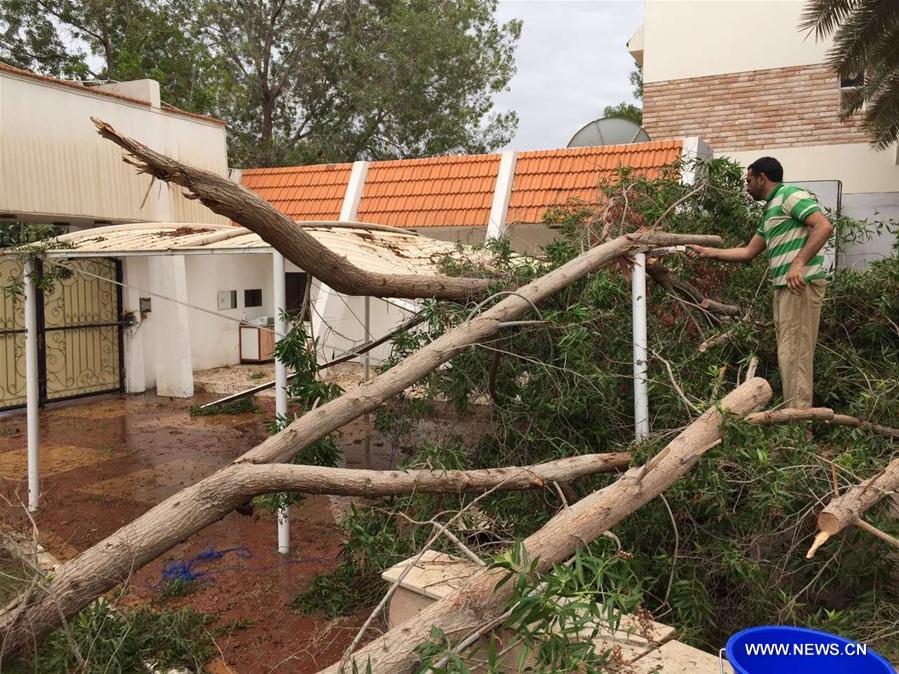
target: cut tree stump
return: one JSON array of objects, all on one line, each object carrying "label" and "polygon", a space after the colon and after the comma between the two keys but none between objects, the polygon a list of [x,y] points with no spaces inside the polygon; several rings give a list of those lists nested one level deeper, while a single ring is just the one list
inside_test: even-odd
[{"label": "cut tree stump", "polygon": [[[616,673],[697,674],[720,674],[718,657],[675,641],[676,629],[654,621],[639,620],[632,615],[624,615],[618,628],[614,630],[604,625],[598,625],[599,634],[593,639],[597,653],[612,652],[614,660],[607,671]],[[412,558],[399,563],[382,573],[382,579],[391,584],[395,583],[408,566],[413,565],[402,579],[388,606],[388,629],[414,618],[425,608],[458,590],[466,579],[479,571],[481,567],[468,560],[430,550],[425,552],[417,562]],[[504,671],[517,672],[520,649],[513,648],[503,657]],[[487,638],[483,638],[473,649],[475,660],[486,651]],[[508,630],[502,636],[502,641],[507,643],[514,639],[514,633]],[[473,665],[472,671],[479,674],[486,670]]]}]

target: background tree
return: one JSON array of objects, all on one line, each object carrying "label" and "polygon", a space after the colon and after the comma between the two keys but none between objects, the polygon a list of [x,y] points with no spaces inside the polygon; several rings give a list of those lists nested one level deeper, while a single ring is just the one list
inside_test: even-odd
[{"label": "background tree", "polygon": [[190,11],[189,3],[183,0],[123,0],[109,3],[96,0],[0,0],[0,61],[45,74],[64,78],[123,81],[150,77],[159,81],[163,100],[172,105],[201,113],[222,114],[226,106],[222,98],[228,86],[228,72],[179,18]]},{"label": "background tree", "polygon": [[444,0],[436,3],[419,0],[286,0],[237,4],[220,0],[206,0],[198,16],[209,48],[223,57],[246,105],[230,117],[234,160],[247,166],[413,156],[451,152],[481,152],[507,144],[518,121],[514,113],[491,115],[493,94],[504,89],[514,72],[513,49],[521,28],[516,20],[499,26],[494,19],[495,0]]},{"label": "background tree", "polygon": [[865,107],[863,116],[865,128],[872,136],[876,147],[884,149],[899,138],[899,4],[894,0],[810,0],[799,27],[814,33],[817,40],[833,36],[833,45],[828,53],[828,66],[843,79],[862,77],[860,85],[847,99],[843,114],[852,115]]},{"label": "background tree", "polygon": [[164,101],[187,110],[219,116],[229,122],[231,163],[256,166],[487,151],[508,143],[518,122],[514,112],[497,114],[492,111],[492,96],[506,87],[514,72],[514,48],[522,26],[518,20],[500,24],[495,19],[496,0],[260,0],[237,2],[233,0],[122,0],[111,4],[93,0],[0,0],[0,60],[54,76],[107,80],[158,79]]},{"label": "background tree", "polygon": [[604,107],[602,113],[604,117],[617,117],[627,119],[639,125],[642,125],[642,108],[630,103],[623,102],[613,106],[609,105]]}]

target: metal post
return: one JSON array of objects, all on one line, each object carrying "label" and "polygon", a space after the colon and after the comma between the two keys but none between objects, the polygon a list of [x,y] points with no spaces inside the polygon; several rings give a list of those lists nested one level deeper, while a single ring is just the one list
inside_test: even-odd
[{"label": "metal post", "polygon": [[[277,251],[272,254],[273,284],[273,305],[275,338],[276,342],[286,336],[288,329],[287,322],[283,319],[286,302],[285,271],[285,263],[283,255]],[[275,376],[276,414],[280,419],[287,416],[287,369],[285,364],[276,358],[275,363]],[[278,552],[282,554],[288,554],[290,550],[289,508],[285,507],[278,510]]]},{"label": "metal post", "polygon": [[28,510],[35,513],[39,508],[39,493],[40,489],[39,468],[39,443],[38,410],[39,403],[38,374],[37,291],[34,274],[34,263],[26,258],[23,267],[24,295],[25,303],[24,312],[25,322],[26,410],[28,485]]},{"label": "metal post", "polygon": [[646,254],[641,252],[634,255],[634,263],[632,271],[632,320],[633,344],[634,400],[635,437],[638,441],[648,436],[650,431],[649,424],[647,381],[648,366],[647,361],[647,325],[646,302]]},{"label": "metal post", "polygon": [[[370,296],[364,296],[364,315],[363,319],[364,335],[364,343],[371,341],[370,318]],[[366,351],[363,355],[363,381],[368,381],[370,377],[370,351]]]}]

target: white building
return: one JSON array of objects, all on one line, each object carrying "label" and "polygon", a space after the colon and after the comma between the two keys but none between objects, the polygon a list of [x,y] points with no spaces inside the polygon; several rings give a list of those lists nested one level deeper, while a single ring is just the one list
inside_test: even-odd
[{"label": "white building", "polygon": [[[226,127],[223,121],[177,110],[160,101],[159,84],[151,80],[92,86],[50,78],[0,64],[0,221],[56,224],[63,232],[123,223],[170,222],[227,225],[230,221],[211,212],[198,201],[186,199],[178,188],[155,182],[122,161],[122,150],[99,136],[91,116],[108,122],[121,132],[186,163],[227,177]],[[174,257],[101,258],[71,262],[80,270],[43,298],[39,317],[42,336],[39,364],[41,400],[50,401],[113,390],[142,391],[155,386],[162,395],[185,396],[194,392],[190,370],[238,362],[237,324],[230,322],[225,330],[207,315],[157,297],[171,297],[217,311],[217,289],[236,290],[237,305],[221,312],[237,318],[254,318],[266,312],[266,307],[244,307],[244,289],[261,289],[271,315],[271,256],[241,255],[223,259]],[[25,397],[24,312],[22,300],[5,293],[0,298],[0,408],[22,405]],[[0,284],[7,287],[21,272],[21,259],[0,256]]]},{"label": "white building", "polygon": [[[728,156],[745,166],[764,154],[777,157],[785,167],[785,180],[809,185],[827,205],[839,208],[842,214],[859,219],[899,219],[899,156],[896,145],[884,151],[873,150],[857,116],[845,121],[840,118],[843,93],[855,83],[832,76],[825,63],[830,41],[817,41],[799,30],[805,0],[707,2],[699,0],[644,0],[644,22],[628,43],[628,49],[644,70],[644,126],[654,140],[699,135],[718,156]],[[885,236],[837,252],[839,266],[855,266],[888,254],[892,239]]]}]

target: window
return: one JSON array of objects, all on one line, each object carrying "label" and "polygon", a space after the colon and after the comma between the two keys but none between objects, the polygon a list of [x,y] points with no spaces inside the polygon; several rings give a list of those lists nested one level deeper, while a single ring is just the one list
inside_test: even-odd
[{"label": "window", "polygon": [[244,306],[248,308],[251,307],[262,307],[262,289],[246,289],[244,292]]},{"label": "window", "polygon": [[218,291],[217,300],[217,306],[218,310],[237,309],[237,290],[225,290],[223,291]]},{"label": "window", "polygon": [[864,73],[860,73],[855,75],[841,77],[840,82],[840,91],[841,95],[840,102],[842,115],[847,115],[849,110],[856,101],[864,84]]},{"label": "window", "polygon": [[[294,318],[298,316],[303,305],[308,281],[308,277],[306,273],[302,272],[286,272],[285,277],[286,299],[286,312]],[[307,304],[305,315],[301,320],[311,320],[310,308]]]}]

